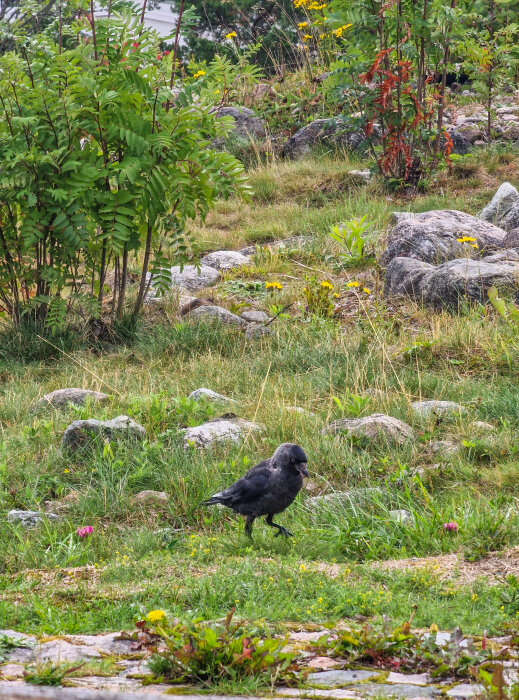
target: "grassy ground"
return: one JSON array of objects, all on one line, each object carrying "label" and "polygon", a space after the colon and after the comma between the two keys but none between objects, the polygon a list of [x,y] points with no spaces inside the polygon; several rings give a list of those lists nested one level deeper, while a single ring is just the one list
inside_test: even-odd
[{"label": "grassy ground", "polygon": [[[487,552],[519,544],[517,433],[519,429],[517,378],[519,344],[511,331],[487,308],[468,309],[454,317],[383,299],[380,272],[374,264],[350,268],[342,265],[339,246],[327,235],[332,224],[365,215],[370,225],[367,244],[379,253],[392,211],[455,208],[476,214],[504,179],[519,184],[518,154],[491,149],[458,167],[455,178],[438,177],[427,195],[405,200],[375,183],[359,188],[345,173],[359,164],[344,158],[318,158],[297,163],[278,163],[252,171],[253,201],[221,203],[194,231],[200,250],[230,248],[297,235],[312,236],[304,250],[261,251],[244,271],[227,275],[213,293],[218,302],[235,311],[247,307],[273,312],[292,305],[272,326],[273,334],[249,341],[238,331],[180,320],[174,300],[147,311],[135,335],[116,345],[59,351],[40,340],[6,333],[0,352],[0,511],[41,508],[48,501],[67,503],[61,520],[28,531],[0,520],[0,626],[53,634],[127,628],[145,611],[159,607],[179,614],[189,609],[207,617],[221,617],[235,604],[240,615],[272,621],[326,622],[384,614],[405,620],[417,604],[416,625],[496,632],[517,615],[512,583],[480,578],[469,584],[438,579],[435,570],[383,572],[370,564],[380,560],[458,552],[476,560]],[[308,455],[311,475],[307,490],[280,520],[297,536],[292,540],[273,539],[271,530],[258,522],[253,543],[244,536],[242,523],[226,511],[200,508],[198,504],[286,441],[301,443]],[[263,424],[263,433],[249,435],[243,444],[204,452],[183,449],[180,429],[219,414],[215,407],[186,401],[187,394],[203,385],[237,400],[236,414]],[[145,444],[114,443],[71,456],[58,449],[65,426],[77,418],[109,418],[127,413],[147,428]],[[413,425],[417,439],[402,447],[320,435],[321,428],[333,419],[376,413],[387,413]],[[59,410],[34,407],[43,394],[69,385],[100,390],[111,395],[108,405]],[[341,313],[333,320],[305,312],[306,276],[333,283]],[[425,420],[414,415],[410,402],[420,399],[446,399],[460,402],[467,410],[450,418]],[[313,510],[305,501],[312,495],[352,490],[351,501]],[[146,488],[167,492],[168,505],[136,505],[131,498]],[[431,453],[430,440],[451,440],[461,443],[460,453],[447,457]],[[413,513],[415,525],[401,524],[390,512],[400,508]],[[94,534],[84,541],[75,536],[76,527],[93,524]],[[458,533],[444,533],[443,522],[456,521]],[[278,281],[283,289],[266,292],[264,282]],[[491,422],[493,431],[474,426],[474,421]],[[297,405],[314,415],[286,410]],[[360,287],[346,287],[348,281],[359,281]]]}]

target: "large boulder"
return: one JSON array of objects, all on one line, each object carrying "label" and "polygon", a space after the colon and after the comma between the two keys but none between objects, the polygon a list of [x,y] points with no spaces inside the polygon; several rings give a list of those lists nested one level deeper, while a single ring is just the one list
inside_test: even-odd
[{"label": "large boulder", "polygon": [[[492,224],[465,213],[453,210],[433,210],[400,220],[390,233],[387,243],[387,247],[381,258],[382,265],[387,266],[395,257],[407,257],[429,263],[435,264],[462,257],[477,257],[484,251],[500,249],[506,236],[506,231]],[[474,238],[477,248],[472,247],[471,242],[459,242],[459,238]]]},{"label": "large boulder", "polygon": [[199,268],[193,265],[185,265],[182,270],[179,265],[171,267],[171,283],[173,288],[178,287],[187,289],[192,291],[215,285],[219,280],[221,276],[220,272],[213,267],[206,265],[201,265]]},{"label": "large boulder", "polygon": [[111,420],[101,421],[96,419],[80,420],[75,421],[67,427],[63,436],[62,443],[63,448],[77,449],[87,443],[93,437],[100,437],[108,439],[121,438],[129,438],[141,440],[145,437],[145,428],[137,423],[130,417],[122,415]]},{"label": "large boulder", "polygon": [[437,309],[457,309],[462,301],[485,303],[487,290],[492,286],[519,289],[519,256],[513,249],[479,260],[472,260],[468,258],[455,259],[436,266],[408,258],[397,257],[391,260],[387,268],[384,293],[388,296],[407,296],[418,300]]},{"label": "large boulder", "polygon": [[519,227],[519,193],[515,187],[506,181],[498,189],[491,201],[482,211],[480,215],[481,219],[495,224],[509,232],[513,229]]},{"label": "large boulder", "polygon": [[366,417],[350,419],[343,419],[337,420],[327,426],[322,430],[322,434],[332,434],[345,433],[349,436],[356,437],[363,437],[369,439],[375,439],[383,437],[390,441],[396,442],[400,444],[413,437],[413,431],[411,427],[402,421],[390,416],[376,413]]},{"label": "large boulder", "polygon": [[[227,140],[237,140],[246,141],[262,139],[266,138],[266,132],[265,125],[262,119],[255,114],[252,110],[241,106],[228,106],[219,108],[215,111],[218,117],[232,117],[234,124],[234,130],[230,134]],[[215,145],[219,147],[224,144],[222,140],[218,139]]]},{"label": "large boulder", "polygon": [[39,406],[45,406],[50,405],[56,408],[60,408],[65,407],[69,404],[73,404],[79,406],[84,406],[88,398],[89,400],[99,402],[105,401],[110,397],[106,394],[95,391],[76,388],[62,388],[54,391],[43,396],[38,403]]},{"label": "large boulder", "polygon": [[248,264],[250,261],[249,257],[237,251],[220,250],[206,255],[201,259],[201,263],[210,267],[212,267],[220,271],[230,270],[241,267]]},{"label": "large boulder", "polygon": [[199,426],[187,428],[184,432],[184,447],[211,448],[223,443],[239,443],[251,432],[256,432],[262,429],[260,426],[252,422],[236,418],[225,418],[208,422]]},{"label": "large boulder", "polygon": [[318,146],[332,148],[343,148],[349,150],[356,150],[360,148],[365,139],[363,132],[346,125],[341,119],[328,119],[320,118],[303,127],[293,134],[286,142],[283,147],[282,153],[284,157],[294,159],[310,154],[313,148]]}]

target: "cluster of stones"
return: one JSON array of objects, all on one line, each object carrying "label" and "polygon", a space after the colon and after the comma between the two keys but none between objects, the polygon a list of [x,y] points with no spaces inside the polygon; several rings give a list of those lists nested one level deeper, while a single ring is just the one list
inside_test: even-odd
[{"label": "cluster of stones", "polygon": [[510,183],[504,183],[498,190],[492,200],[477,217],[459,211],[449,210],[432,211],[415,214],[409,212],[395,213],[396,224],[389,235],[386,248],[381,257],[381,264],[386,268],[385,291],[386,296],[401,296],[413,298],[437,309],[456,309],[463,301],[486,303],[489,287],[519,289],[519,192]]},{"label": "cluster of stones", "polygon": [[[26,685],[24,679],[27,669],[44,663],[78,665],[67,676],[67,689],[58,692],[69,700],[84,700],[86,690],[97,691],[105,698],[107,690],[120,693],[119,697],[137,700],[145,695],[171,694],[172,686],[162,682],[154,682],[146,660],[147,651],[136,649],[130,634],[73,635],[46,640],[8,630],[0,630],[1,634],[22,645],[12,650],[5,661],[0,664],[0,694],[12,698],[44,698],[57,697],[57,691],[48,692]],[[484,691],[482,686],[453,679],[436,680],[427,673],[411,674],[376,668],[362,668],[348,669],[344,661],[326,656],[317,657],[300,647],[318,640],[327,630],[313,632],[292,632],[287,645],[297,650],[310,672],[306,676],[301,688],[274,687],[269,698],[296,698],[309,697],[359,700],[366,697],[426,698],[442,697],[463,700],[481,695]],[[82,664],[95,662],[110,659],[118,669],[111,675],[81,675]],[[504,664],[504,680],[508,686],[518,681],[517,661],[508,661]],[[194,686],[175,686],[175,695],[192,700],[199,697]],[[437,645],[453,643],[453,634],[436,632]],[[461,635],[454,640],[461,647],[467,646],[468,640]],[[504,647],[506,640],[488,640],[499,647]],[[92,697],[102,697],[98,694],[92,693]]]}]

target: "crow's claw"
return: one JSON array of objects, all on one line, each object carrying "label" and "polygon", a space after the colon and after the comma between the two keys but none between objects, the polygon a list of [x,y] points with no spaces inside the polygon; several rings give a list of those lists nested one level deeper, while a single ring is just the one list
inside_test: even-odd
[{"label": "crow's claw", "polygon": [[280,526],[277,527],[279,527],[278,531],[275,536],[278,536],[282,534],[285,538],[293,537],[293,534],[285,528]]}]

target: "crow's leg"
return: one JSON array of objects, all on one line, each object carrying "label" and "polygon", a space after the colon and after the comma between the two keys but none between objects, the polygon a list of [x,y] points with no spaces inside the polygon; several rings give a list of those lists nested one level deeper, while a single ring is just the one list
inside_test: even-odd
[{"label": "crow's leg", "polygon": [[270,526],[279,529],[275,536],[280,536],[278,535],[282,534],[286,537],[289,537],[294,536],[287,529],[280,525],[273,522],[273,515],[268,515],[266,519],[266,523]]},{"label": "crow's leg", "polygon": [[245,532],[247,536],[252,537],[252,529],[255,518],[254,516],[247,516],[246,521],[245,528]]}]

